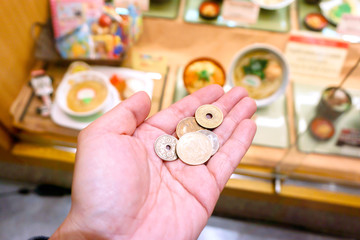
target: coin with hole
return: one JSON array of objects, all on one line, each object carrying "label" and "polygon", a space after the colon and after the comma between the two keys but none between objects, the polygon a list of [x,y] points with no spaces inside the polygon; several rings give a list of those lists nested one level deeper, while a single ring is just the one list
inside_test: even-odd
[{"label": "coin with hole", "polygon": [[203,127],[199,126],[194,117],[189,117],[182,119],[178,124],[176,128],[176,133],[178,137],[179,138],[180,138],[185,134],[191,132],[196,132],[196,131],[204,129]]},{"label": "coin with hole", "polygon": [[192,165],[199,165],[204,163],[210,159],[212,152],[212,145],[208,137],[202,133],[196,132],[192,132],[184,135],[180,138],[177,144],[176,149],[177,154],[181,161],[187,164]]},{"label": "coin with hole", "polygon": [[162,135],[157,138],[155,142],[154,147],[156,153],[162,160],[167,161],[173,161],[177,159],[178,158],[176,152],[176,147],[178,140],[174,137],[170,135]]},{"label": "coin with hole", "polygon": [[218,137],[214,132],[207,130],[198,130],[200,131],[196,131],[203,134],[207,136],[211,142],[212,144],[212,154],[210,155],[213,155],[218,151],[219,147],[219,142]]},{"label": "coin with hole", "polygon": [[222,109],[220,109],[214,105],[206,104],[208,105],[203,105],[198,108],[195,113],[195,118],[198,124],[203,127],[207,129],[213,129],[219,126],[223,121],[223,114],[221,110]]}]

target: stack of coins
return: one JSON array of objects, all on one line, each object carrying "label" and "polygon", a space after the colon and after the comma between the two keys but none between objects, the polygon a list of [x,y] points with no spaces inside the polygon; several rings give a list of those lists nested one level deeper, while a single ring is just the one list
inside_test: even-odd
[{"label": "stack of coins", "polygon": [[155,152],[163,161],[173,161],[178,158],[185,163],[191,165],[199,165],[208,161],[210,157],[218,151],[219,147],[219,141],[217,135],[211,131],[220,125],[223,121],[223,113],[219,108],[213,105],[202,105],[196,110],[195,117],[189,117],[185,118],[179,122],[176,128],[176,133],[179,140],[175,137],[170,135],[163,135],[157,138],[154,145]]}]

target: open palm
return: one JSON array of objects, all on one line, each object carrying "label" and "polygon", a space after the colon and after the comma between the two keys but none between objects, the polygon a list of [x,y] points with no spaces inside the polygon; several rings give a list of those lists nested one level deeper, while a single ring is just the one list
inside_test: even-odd
[{"label": "open palm", "polygon": [[[168,108],[145,120],[150,110],[150,101],[146,93],[137,93],[94,122],[80,133],[72,192],[72,208],[66,220],[53,236],[53,239],[196,239],[205,225],[213,210],[220,193],[231,175],[250,145],[256,130],[255,124],[249,119],[257,109],[254,101],[246,96],[246,91],[241,88],[234,88],[225,95],[221,87],[213,84],[185,98]],[[178,160],[171,162],[164,162],[154,153],[154,143],[157,137],[164,134],[174,135],[177,123],[185,117],[194,116],[195,110],[202,104],[214,104],[223,111],[224,121],[214,132],[218,135],[221,148],[205,165],[189,166]]]}]

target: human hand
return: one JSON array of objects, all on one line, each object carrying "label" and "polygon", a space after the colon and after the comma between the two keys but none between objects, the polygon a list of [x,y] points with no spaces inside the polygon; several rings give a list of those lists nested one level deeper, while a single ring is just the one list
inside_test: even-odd
[{"label": "human hand", "polygon": [[[150,110],[150,100],[146,94],[141,92],[122,102],[112,110],[95,121],[79,134],[72,191],[72,206],[70,212],[64,222],[50,239],[196,239],[204,228],[214,208],[220,193],[252,142],[256,129],[254,122],[250,119],[256,109],[256,103],[247,96],[245,89],[237,87],[225,94],[219,85],[210,85],[183,99],[146,120]],[[197,108],[205,104],[213,104],[219,107],[224,115],[224,122],[213,131],[219,136],[220,149],[205,165],[189,166],[180,161],[164,162],[154,152],[154,143],[157,137],[164,134],[174,134],[178,122],[186,117],[193,116]]]}]

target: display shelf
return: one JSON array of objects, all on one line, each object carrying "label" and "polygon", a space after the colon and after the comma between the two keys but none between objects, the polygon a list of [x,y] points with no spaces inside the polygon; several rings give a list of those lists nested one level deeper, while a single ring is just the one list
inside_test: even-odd
[{"label": "display shelf", "polygon": [[[63,142],[65,143],[69,142],[70,145],[76,141],[76,137],[80,131],[60,126],[56,124],[48,117],[42,117],[37,112],[37,108],[42,105],[41,100],[34,95],[31,87],[27,84],[25,84],[17,98],[14,102],[11,109],[11,113],[13,117],[13,126],[20,130],[19,136],[31,141],[41,141],[42,138],[52,136],[53,141],[59,143]],[[158,80],[153,80],[154,82],[153,95],[150,116],[160,110],[163,91],[165,80],[164,76]],[[68,67],[67,65],[59,64],[61,65],[54,64],[50,64],[47,66],[44,65],[47,74],[53,78],[53,83],[55,91]],[[34,137],[26,137],[31,135]]]},{"label": "display shelf", "polygon": [[329,141],[320,141],[313,138],[308,130],[308,126],[312,119],[316,114],[316,108],[319,101],[321,93],[324,87],[301,84],[294,84],[294,89],[295,109],[298,140],[297,145],[300,151],[311,153],[316,153],[347,156],[354,157],[360,157],[360,147],[341,146],[337,146],[336,143],[342,128],[351,128],[360,129],[360,110],[359,112],[360,104],[360,90],[348,90],[352,98],[352,106],[351,110],[345,113],[334,122],[335,128],[335,134]]},{"label": "display shelf", "polygon": [[261,30],[279,32],[286,32],[290,31],[291,26],[290,15],[290,7],[286,7],[281,9],[275,10],[269,10],[261,9],[259,13],[259,17],[257,23],[248,25],[249,24],[240,24],[233,21],[225,20],[220,14],[218,18],[214,20],[206,20],[200,17],[198,9],[199,9],[200,4],[204,1],[200,0],[187,0],[185,9],[184,14],[184,20],[187,22],[192,23],[209,24],[218,26],[235,27],[241,27],[245,28]]}]

